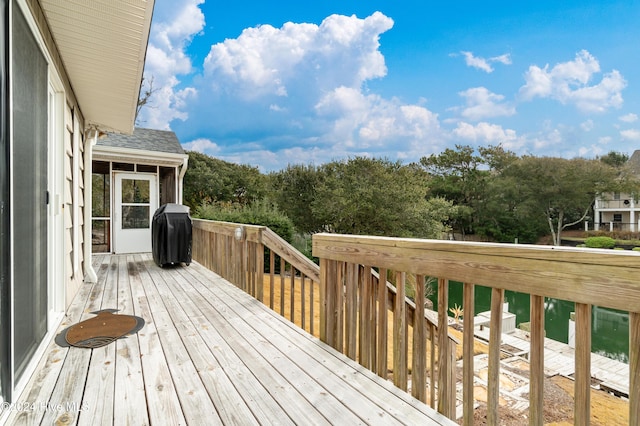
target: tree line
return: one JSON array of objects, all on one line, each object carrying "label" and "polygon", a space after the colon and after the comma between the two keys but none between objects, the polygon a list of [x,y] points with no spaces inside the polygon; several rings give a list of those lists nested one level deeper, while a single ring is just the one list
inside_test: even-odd
[{"label": "tree line", "polygon": [[552,234],[554,244],[559,245],[563,230],[589,219],[596,196],[610,192],[638,193],[638,185],[635,175],[627,166],[628,156],[613,152],[597,159],[519,156],[499,145],[475,148],[467,145],[457,145],[438,154],[422,157],[419,162],[406,164],[382,158],[355,157],[319,165],[290,165],[284,170],[263,174],[255,167],[233,164],[195,152],[189,152],[189,167],[184,179],[184,202],[191,207],[195,215],[220,220],[242,221],[280,228],[288,240],[292,235],[325,232],[401,237],[466,239],[469,235],[492,241],[534,243],[542,236]]}]

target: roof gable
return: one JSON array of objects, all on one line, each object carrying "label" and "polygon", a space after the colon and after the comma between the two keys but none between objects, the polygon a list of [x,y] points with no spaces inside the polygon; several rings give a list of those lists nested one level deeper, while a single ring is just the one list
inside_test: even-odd
[{"label": "roof gable", "polygon": [[633,172],[640,174],[640,150],[635,150],[632,155],[627,162],[627,163]]}]

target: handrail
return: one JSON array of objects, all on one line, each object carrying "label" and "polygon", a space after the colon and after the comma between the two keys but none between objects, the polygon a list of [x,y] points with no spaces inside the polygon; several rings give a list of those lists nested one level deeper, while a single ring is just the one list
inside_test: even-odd
[{"label": "handrail", "polygon": [[276,253],[285,260],[314,281],[319,283],[320,275],[320,271],[319,266],[310,260],[301,253],[268,227],[263,227],[262,232],[262,243],[268,248]]},{"label": "handrail", "polygon": [[[473,345],[473,296],[475,283],[492,288],[488,375],[488,424],[498,424],[501,317],[505,290],[531,294],[530,409],[530,424],[542,425],[544,362],[544,297],[576,302],[575,391],[575,424],[588,424],[590,415],[591,306],[596,305],[630,312],[629,385],[630,424],[639,424],[640,418],[640,257],[634,252],[560,247],[515,245],[326,234],[315,234],[313,238],[313,254],[320,259],[321,277],[331,276],[333,265],[338,263],[370,265],[399,274],[411,273],[420,276],[439,277],[439,324],[443,325],[447,322],[448,280],[464,282],[463,391],[464,424],[473,424],[473,354],[469,350]],[[440,379],[438,393],[445,397],[451,391],[440,388],[456,385]],[[442,326],[438,328],[438,341],[443,345],[447,337],[447,327]],[[446,408],[438,404],[438,410],[448,415]],[[442,353],[438,360],[446,364]]]}]

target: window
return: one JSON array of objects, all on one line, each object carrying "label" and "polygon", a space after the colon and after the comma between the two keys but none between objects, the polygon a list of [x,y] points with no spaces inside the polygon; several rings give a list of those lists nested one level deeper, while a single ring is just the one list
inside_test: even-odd
[{"label": "window", "polygon": [[110,164],[106,162],[93,161],[92,167],[92,251],[96,253],[103,252],[108,252],[111,250],[110,245],[110,218],[111,214],[110,205],[111,198],[110,177]]},{"label": "window", "polygon": [[614,214],[613,215],[613,221],[616,222],[622,222],[622,214],[620,213],[616,213]]},{"label": "window", "polygon": [[146,180],[126,179],[122,179],[122,229],[142,229],[150,227],[149,219],[150,215],[150,181]]}]

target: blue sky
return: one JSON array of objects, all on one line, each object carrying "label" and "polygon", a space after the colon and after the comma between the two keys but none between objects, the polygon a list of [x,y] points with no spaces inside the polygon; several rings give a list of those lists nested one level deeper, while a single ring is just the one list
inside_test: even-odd
[{"label": "blue sky", "polygon": [[186,149],[203,152],[227,161],[255,166],[264,172],[283,169],[289,164],[318,164],[355,156],[366,156],[411,162],[458,144],[476,146],[501,145],[520,154],[591,158],[614,151],[630,154],[640,146],[640,4],[633,1],[443,2],[442,6],[423,1],[261,1],[229,2],[194,0],[156,0],[144,76],[154,81],[155,94],[139,118],[139,126],[174,130]]}]

